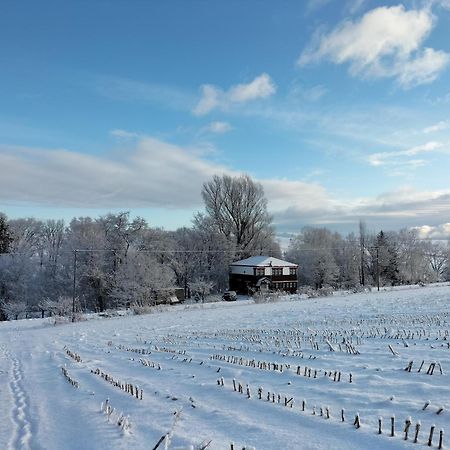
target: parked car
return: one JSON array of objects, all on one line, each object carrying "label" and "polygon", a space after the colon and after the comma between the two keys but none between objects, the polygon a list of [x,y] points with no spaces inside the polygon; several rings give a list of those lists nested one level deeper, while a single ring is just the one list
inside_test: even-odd
[{"label": "parked car", "polygon": [[236,301],[237,299],[237,293],[234,291],[225,291],[222,296],[223,300],[228,301]]}]

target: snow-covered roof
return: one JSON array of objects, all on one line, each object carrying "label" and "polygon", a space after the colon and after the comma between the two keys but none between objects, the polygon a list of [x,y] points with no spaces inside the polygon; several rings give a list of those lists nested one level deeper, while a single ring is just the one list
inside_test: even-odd
[{"label": "snow-covered roof", "polygon": [[281,260],[280,259],[268,256],[255,256],[238,261],[232,263],[231,265],[236,266],[244,266],[263,267],[267,267],[271,266],[278,267],[282,266],[283,267],[298,267],[298,265],[296,264]]}]

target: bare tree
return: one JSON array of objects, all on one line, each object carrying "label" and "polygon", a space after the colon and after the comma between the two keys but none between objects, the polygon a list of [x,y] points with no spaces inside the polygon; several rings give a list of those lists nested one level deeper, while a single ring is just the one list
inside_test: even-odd
[{"label": "bare tree", "polygon": [[360,219],[359,224],[359,230],[360,252],[360,281],[361,285],[365,286],[366,281],[365,278],[365,264],[366,242],[366,225],[364,221]]},{"label": "bare tree", "polygon": [[426,243],[425,248],[425,253],[429,263],[434,275],[435,281],[440,281],[445,270],[448,255],[445,247],[439,242],[433,242],[431,241]]},{"label": "bare tree", "polygon": [[202,195],[207,213],[221,234],[236,245],[237,252],[242,256],[254,253],[262,241],[273,240],[273,230],[271,225],[272,219],[267,210],[267,203],[262,185],[253,181],[247,174],[237,177],[215,175],[211,181],[204,183],[202,191]]},{"label": "bare tree", "polygon": [[212,289],[213,291],[214,284],[211,282],[206,281],[200,278],[188,284],[192,293],[199,298],[200,298],[202,303],[204,302],[206,296],[211,293]]},{"label": "bare tree", "polygon": [[121,306],[128,305],[142,307],[156,304],[158,301],[158,294],[170,288],[173,288],[173,272],[167,264],[161,264],[149,253],[132,250],[130,250],[126,261],[119,266],[110,295],[113,301],[114,306]]}]

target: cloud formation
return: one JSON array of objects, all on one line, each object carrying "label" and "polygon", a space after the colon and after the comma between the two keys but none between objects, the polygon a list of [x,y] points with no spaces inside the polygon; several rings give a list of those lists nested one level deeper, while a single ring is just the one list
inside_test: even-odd
[{"label": "cloud formation", "polygon": [[[216,174],[239,175],[237,171],[212,161],[202,152],[178,146],[150,137],[140,136],[133,139],[127,135],[121,142],[125,151],[97,156],[61,149],[48,149],[0,146],[0,165],[2,169],[0,180],[0,204],[18,206],[49,206],[63,208],[129,209],[154,207],[170,210],[182,209],[195,211],[202,208],[201,193],[202,184]],[[259,178],[268,199],[269,209],[273,213],[277,231],[297,231],[306,225],[340,226],[342,231],[349,230],[357,224],[360,218],[364,218],[374,227],[389,229],[410,226],[435,225],[447,222],[450,208],[450,190],[428,192],[405,188],[373,198],[345,199],[336,197],[318,183],[281,179]],[[410,153],[418,152],[418,149],[411,149]],[[123,133],[117,133],[121,138]]]},{"label": "cloud formation", "polygon": [[423,43],[430,33],[434,24],[434,18],[430,8],[406,10],[403,5],[389,7],[379,7],[369,11],[361,19],[354,21],[346,21],[338,26],[328,34],[320,36],[317,43],[304,50],[297,62],[301,65],[305,65],[323,60],[328,60],[336,64],[348,64],[351,75],[372,78],[395,78],[402,87],[407,88],[422,84],[430,83],[436,79],[450,61],[450,57],[448,53],[430,48],[423,47]]},{"label": "cloud formation", "polygon": [[151,137],[144,137],[130,144],[131,148],[119,155],[109,155],[97,156],[66,150],[54,150],[0,146],[0,165],[4,173],[0,179],[0,202],[8,203],[63,207],[118,208],[158,207],[169,208],[182,208],[197,207],[201,205],[200,192],[202,183],[214,174],[229,171],[225,167],[208,162],[195,152],[175,146]]},{"label": "cloud formation", "polygon": [[423,129],[423,132],[426,134],[432,133],[448,129],[450,128],[450,121],[448,120],[444,121],[441,121],[435,124],[430,126]]},{"label": "cloud formation", "polygon": [[419,234],[419,237],[423,239],[440,240],[448,240],[450,237],[450,222],[445,223],[434,226],[425,225],[420,227],[415,227]]},{"label": "cloud formation", "polygon": [[268,74],[263,73],[247,84],[239,84],[232,86],[226,91],[223,90],[213,85],[206,84],[201,87],[201,98],[193,110],[194,115],[205,115],[215,109],[225,109],[234,105],[246,103],[261,98],[266,98],[272,95],[276,92],[276,85]]},{"label": "cloud formation", "polygon": [[278,231],[296,232],[304,225],[326,226],[343,231],[356,230],[359,219],[364,219],[372,229],[398,229],[408,227],[420,227],[427,223],[433,226],[444,223],[448,220],[448,212],[450,208],[450,190],[434,191],[420,191],[410,188],[402,188],[395,191],[389,192],[376,197],[368,197],[355,200],[330,200],[326,203],[318,202],[314,210],[308,211],[295,205],[280,211],[275,211],[274,216]]},{"label": "cloud formation", "polygon": [[205,129],[205,131],[216,134],[223,134],[228,132],[232,130],[232,129],[231,125],[227,122],[221,121],[217,121],[209,124]]},{"label": "cloud formation", "polygon": [[424,161],[415,159],[406,159],[409,157],[415,156],[422,153],[429,153],[434,151],[443,147],[443,143],[432,141],[425,144],[413,147],[409,149],[400,151],[374,153],[368,156],[368,163],[373,166],[398,165],[423,165]]}]

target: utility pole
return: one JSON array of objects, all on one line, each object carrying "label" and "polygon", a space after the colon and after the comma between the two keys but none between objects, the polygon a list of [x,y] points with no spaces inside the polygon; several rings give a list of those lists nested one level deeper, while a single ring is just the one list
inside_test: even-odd
[{"label": "utility pole", "polygon": [[75,309],[76,289],[76,279],[77,259],[77,250],[73,250],[74,255],[73,266],[73,284],[72,303],[72,322],[76,321],[75,320]]},{"label": "utility pole", "polygon": [[379,292],[380,288],[380,279],[379,262],[379,248],[377,245],[376,250],[376,255],[377,273],[377,289]]}]

